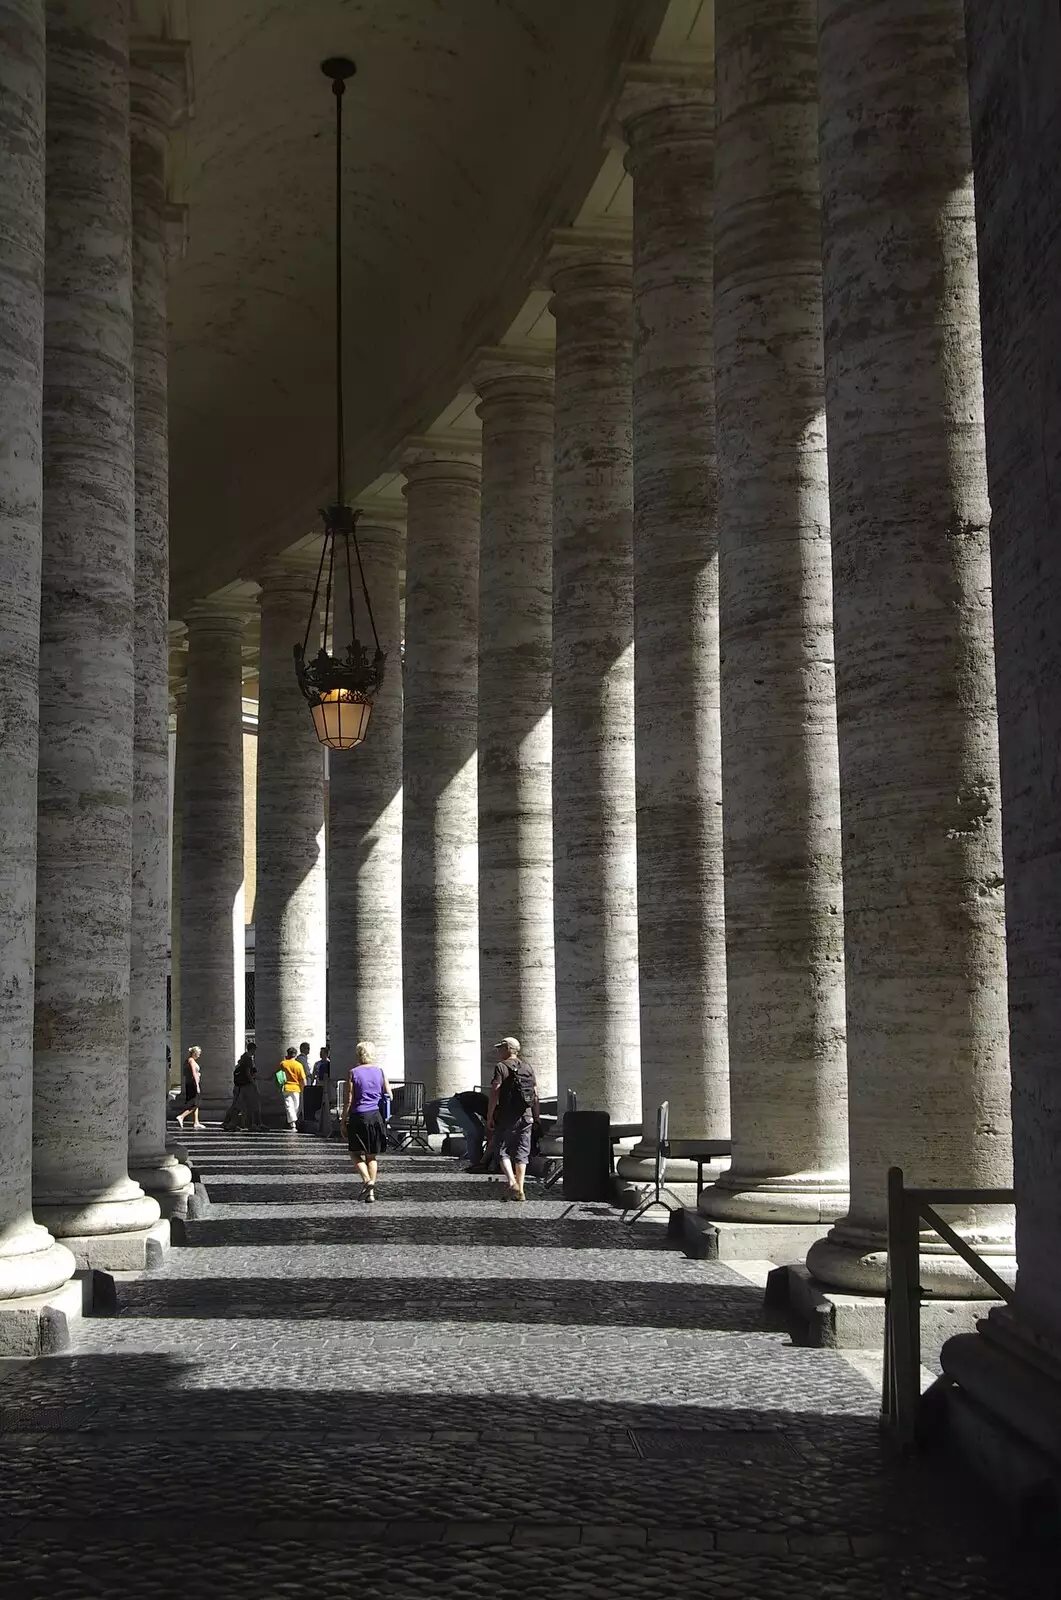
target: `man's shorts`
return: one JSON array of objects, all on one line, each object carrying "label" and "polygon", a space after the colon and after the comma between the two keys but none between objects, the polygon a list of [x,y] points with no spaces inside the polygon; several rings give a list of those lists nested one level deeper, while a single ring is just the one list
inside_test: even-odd
[{"label": "man's shorts", "polygon": [[533,1126],[532,1116],[528,1110],[516,1123],[500,1131],[497,1148],[504,1151],[514,1163],[526,1165],[530,1157]]}]

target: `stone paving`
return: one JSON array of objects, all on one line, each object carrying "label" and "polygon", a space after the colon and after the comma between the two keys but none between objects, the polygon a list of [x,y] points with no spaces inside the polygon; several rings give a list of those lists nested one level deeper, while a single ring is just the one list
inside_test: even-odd
[{"label": "stone paving", "polygon": [[761,1292],[727,1265],[686,1261],[650,1223],[629,1231],[606,1206],[569,1205],[555,1195],[505,1207],[491,1181],[460,1175],[451,1159],[416,1154],[388,1159],[376,1207],[361,1206],[345,1150],[301,1135],[227,1136],[206,1130],[192,1144],[214,1204],[158,1274],[118,1282],[118,1315],[85,1321],[74,1353],[33,1363],[0,1362],[0,1593],[15,1600],[320,1597],[491,1596],[508,1589],[534,1600],[586,1597],[765,1600],[796,1594],[833,1600],[1039,1600],[1058,1591],[1008,1539],[1003,1523],[977,1489],[925,1463],[900,1464],[878,1438],[875,1389],[838,1353],[798,1348],[762,1314]]}]

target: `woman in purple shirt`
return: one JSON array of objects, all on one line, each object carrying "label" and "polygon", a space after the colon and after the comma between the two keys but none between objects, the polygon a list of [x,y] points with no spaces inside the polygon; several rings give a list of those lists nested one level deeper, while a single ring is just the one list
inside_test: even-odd
[{"label": "woman in purple shirt", "polygon": [[376,1201],[375,1187],[378,1173],[378,1158],[386,1149],[386,1128],[381,1109],[383,1098],[391,1093],[383,1069],[373,1064],[376,1046],[370,1041],[360,1041],[356,1048],[358,1065],[349,1070],[349,1092],[342,1122],[343,1133],[347,1137],[350,1154],[364,1185],[358,1199],[371,1203]]}]

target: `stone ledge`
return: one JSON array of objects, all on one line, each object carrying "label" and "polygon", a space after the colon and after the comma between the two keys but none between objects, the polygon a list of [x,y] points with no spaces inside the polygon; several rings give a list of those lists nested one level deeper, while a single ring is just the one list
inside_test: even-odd
[{"label": "stone ledge", "polygon": [[683,1211],[681,1241],[684,1254],[691,1259],[726,1261],[767,1260],[781,1264],[802,1259],[814,1242],[828,1234],[831,1223],[790,1223],[711,1221],[697,1211],[695,1205]]},{"label": "stone ledge", "polygon": [[[833,1290],[818,1282],[802,1263],[779,1266],[768,1277],[765,1305],[788,1314],[796,1343],[817,1348],[846,1349],[883,1348],[885,1312],[884,1296],[859,1296]],[[927,1366],[937,1361],[943,1344],[955,1334],[972,1332],[994,1302],[959,1300],[925,1299],[921,1308],[921,1362]]]},{"label": "stone ledge", "polygon": [[68,1282],[47,1294],[0,1302],[0,1357],[34,1357],[64,1352],[71,1347],[72,1326],[90,1309],[91,1275],[79,1273]]},{"label": "stone ledge", "polygon": [[61,1241],[73,1253],[79,1271],[147,1271],[159,1269],[172,1242],[169,1220],[162,1219],[150,1228],[133,1232],[108,1235],[64,1237]]}]

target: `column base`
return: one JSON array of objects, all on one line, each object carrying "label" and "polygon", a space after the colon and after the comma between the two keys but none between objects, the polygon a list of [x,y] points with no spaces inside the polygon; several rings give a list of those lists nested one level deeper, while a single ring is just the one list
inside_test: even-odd
[{"label": "column base", "polygon": [[152,1271],[160,1268],[171,1245],[170,1225],[168,1220],[157,1220],[152,1226],[140,1230],[103,1235],[65,1236],[62,1242],[72,1254],[80,1271],[102,1270],[107,1272],[128,1271]]},{"label": "column base", "polygon": [[704,1190],[697,1204],[701,1214],[712,1220],[751,1223],[815,1225],[832,1223],[847,1213],[850,1204],[846,1178],[820,1173],[798,1173],[772,1177],[755,1177],[731,1169]]},{"label": "column base", "polygon": [[683,1215],[680,1240],[683,1253],[690,1259],[726,1261],[763,1261],[778,1264],[801,1261],[815,1242],[825,1236],[829,1223],[801,1222],[711,1221],[695,1210],[687,1208]]},{"label": "column base", "polygon": [[[86,1297],[90,1292],[91,1279],[87,1277],[69,1277],[67,1281],[46,1293],[10,1299],[0,1299],[0,1357],[32,1358],[62,1353],[72,1346],[72,1327],[87,1309]],[[63,1256],[72,1263],[73,1257],[68,1250],[63,1249]]]},{"label": "column base", "polygon": [[1061,1340],[1051,1345],[1022,1326],[1019,1314],[1009,1308],[998,1308],[978,1324],[978,1331],[959,1334],[945,1344],[940,1356],[944,1377],[932,1392],[932,1406],[925,1408],[928,1434],[943,1436],[1021,1517],[1027,1532],[1056,1539],[1061,1535]]},{"label": "column base", "polygon": [[[811,1248],[806,1261],[811,1274],[823,1285],[849,1293],[884,1296],[887,1286],[887,1249],[884,1231],[841,1222]],[[976,1301],[993,1300],[997,1297],[986,1282],[931,1231],[922,1234],[919,1279],[923,1293],[933,1297]],[[995,1272],[1008,1284],[1014,1284],[1017,1270],[1011,1223],[993,1229],[982,1225],[954,1225],[977,1253],[985,1257]]]},{"label": "column base", "polygon": [[151,1229],[160,1219],[160,1208],[156,1200],[144,1194],[139,1185],[126,1177],[93,1200],[82,1194],[44,1193],[34,1195],[34,1212],[38,1220],[59,1240],[66,1242],[70,1239],[132,1234]]},{"label": "column base", "polygon": [[153,1158],[149,1157],[143,1164],[130,1165],[130,1178],[141,1187],[146,1194],[157,1202],[164,1220],[176,1215],[187,1217],[188,1205],[193,1192],[193,1176],[190,1167],[180,1162],[170,1152],[162,1152]]},{"label": "column base", "polygon": [[[631,1149],[620,1156],[617,1162],[617,1170],[620,1176],[633,1184],[653,1185],[655,1180],[656,1143],[654,1138],[643,1137]],[[667,1158],[664,1181],[669,1185],[697,1185],[697,1167],[694,1160],[682,1156],[682,1139],[671,1140],[671,1146],[675,1153]],[[729,1157],[719,1157],[712,1160],[711,1167],[704,1166],[704,1174],[713,1180],[721,1174]]]},{"label": "column base", "polygon": [[56,1242],[46,1227],[32,1221],[17,1233],[0,1240],[0,1302],[49,1294],[64,1285],[73,1275],[75,1264],[69,1250]]},{"label": "column base", "polygon": [[[885,1308],[883,1297],[875,1295],[853,1295],[825,1289],[802,1264],[781,1265],[769,1274],[765,1304],[788,1315],[795,1344],[820,1348],[880,1350],[883,1363]],[[983,1302],[958,1298],[929,1300],[921,1308],[922,1366],[928,1365],[954,1335],[973,1331],[984,1312]]]}]

